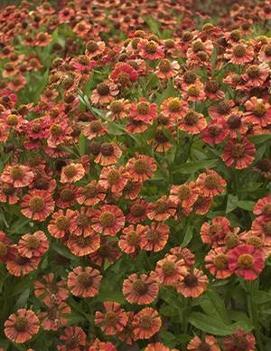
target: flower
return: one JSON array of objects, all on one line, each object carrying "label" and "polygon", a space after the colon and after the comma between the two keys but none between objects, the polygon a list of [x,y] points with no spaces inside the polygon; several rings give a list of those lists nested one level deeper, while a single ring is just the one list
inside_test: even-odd
[{"label": "flower", "polygon": [[205,340],[201,340],[198,336],[196,336],[191,340],[187,346],[187,350],[196,351],[219,351],[221,350],[215,337],[208,335],[203,339]]},{"label": "flower", "polygon": [[220,194],[224,191],[225,188],[227,183],[226,182],[216,171],[212,170],[208,170],[205,172],[200,174],[197,179],[196,182],[196,186],[201,194],[206,197],[211,197],[216,196]]},{"label": "flower", "polygon": [[105,81],[103,82],[98,84],[96,88],[96,89],[93,90],[90,98],[92,103],[96,105],[98,104],[100,105],[104,105],[109,103],[114,100],[115,96],[117,96],[119,92],[116,83],[115,85],[112,81],[107,82]]},{"label": "flower", "polygon": [[130,118],[136,121],[141,121],[148,124],[152,123],[156,118],[157,116],[157,105],[153,103],[149,103],[146,99],[141,99],[139,102],[130,104],[129,114]]},{"label": "flower", "polygon": [[79,266],[75,268],[74,267],[73,271],[68,274],[67,284],[71,292],[74,296],[81,297],[92,297],[98,294],[100,284],[102,277],[98,270],[91,267],[83,267]]},{"label": "flower", "polygon": [[41,325],[44,330],[49,330],[56,331],[65,326],[68,324],[68,320],[69,316],[71,313],[71,308],[67,303],[63,302],[58,303],[54,302],[49,304],[45,307],[45,311],[40,312],[38,315]]},{"label": "flower", "polygon": [[253,59],[254,55],[254,51],[252,46],[247,45],[243,43],[238,43],[227,49],[225,54],[225,58],[229,59],[229,62],[240,65],[251,62]]},{"label": "flower", "polygon": [[13,342],[20,344],[24,343],[32,339],[32,337],[38,333],[40,326],[39,320],[35,313],[31,310],[29,310],[22,308],[24,309],[19,309],[13,314],[11,314],[4,324],[4,332],[7,338]]},{"label": "flower", "polygon": [[0,177],[1,181],[5,183],[9,184],[16,188],[19,188],[29,186],[32,182],[34,178],[34,174],[30,167],[22,165],[7,165],[4,169]]},{"label": "flower", "polygon": [[41,222],[43,221],[53,212],[55,204],[51,194],[46,191],[40,190],[30,190],[23,198],[21,204],[21,211],[24,216],[33,220]]},{"label": "flower", "polygon": [[246,280],[255,280],[264,268],[264,256],[262,251],[251,245],[246,244],[242,244],[232,249],[228,253],[228,263],[230,271],[243,278]]},{"label": "flower", "polygon": [[82,347],[86,346],[86,335],[82,328],[75,326],[68,326],[70,327],[66,327],[62,333],[59,338],[62,345],[58,345],[57,348],[58,351],[79,351]]},{"label": "flower", "polygon": [[210,272],[210,273],[218,279],[226,279],[232,275],[232,273],[229,269],[227,252],[223,248],[219,247],[211,250],[209,252],[205,257],[205,266]]},{"label": "flower", "polygon": [[187,272],[187,268],[185,266],[185,262],[184,260],[179,258],[173,254],[168,254],[166,257],[158,261],[155,268],[155,275],[160,283],[160,284],[164,285],[175,286],[178,280],[182,279],[182,276]]},{"label": "flower", "polygon": [[233,335],[225,337],[223,341],[223,346],[225,351],[255,351],[256,349],[256,341],[254,335],[241,329],[237,329],[233,334]]},{"label": "flower", "polygon": [[178,126],[179,128],[189,134],[193,135],[198,134],[202,131],[207,127],[207,123],[203,115],[199,113],[192,110],[189,110],[179,121]]},{"label": "flower", "polygon": [[78,181],[83,178],[85,174],[85,170],[82,164],[76,163],[78,164],[72,163],[62,168],[61,173],[60,182],[63,183],[73,183]]},{"label": "flower", "polygon": [[248,167],[253,161],[255,156],[256,150],[255,145],[248,140],[246,137],[239,139],[230,139],[224,147],[224,150],[222,156],[222,158],[225,163],[228,167],[233,167],[237,169],[243,169]]},{"label": "flower", "polygon": [[169,236],[170,231],[168,225],[164,223],[157,223],[153,222],[150,226],[146,226],[141,236],[140,247],[143,250],[156,252],[160,251],[164,248],[167,243]]},{"label": "flower", "polygon": [[76,215],[76,212],[72,210],[68,209],[65,211],[61,209],[59,209],[59,210],[53,213],[51,217],[51,219],[48,225],[48,230],[51,235],[57,239],[62,238],[68,233],[70,232],[70,227],[72,218]]},{"label": "flower", "polygon": [[122,291],[125,298],[129,303],[142,305],[149,304],[153,302],[157,296],[159,291],[159,287],[158,284],[152,275],[140,274],[142,275],[136,274],[131,274],[128,278],[124,280],[123,285]]},{"label": "flower", "polygon": [[136,225],[138,226],[133,225],[129,225],[129,226],[124,228],[122,231],[118,244],[121,250],[128,254],[132,254],[136,252],[139,249],[141,240],[142,234],[145,231],[146,227],[140,224]]},{"label": "flower", "polygon": [[128,317],[126,313],[121,307],[121,305],[115,302],[107,301],[104,304],[105,312],[96,311],[95,316],[95,324],[99,326],[106,335],[115,335],[121,332],[125,327],[128,321]]},{"label": "flower", "polygon": [[100,235],[97,233],[93,232],[93,233],[87,236],[79,235],[81,236],[75,235],[70,235],[68,240],[66,244],[70,251],[75,255],[79,257],[85,256],[93,253],[97,251],[100,247]]},{"label": "flower", "polygon": [[162,323],[161,319],[157,311],[151,307],[147,307],[142,309],[142,310],[135,314],[133,321],[133,325],[134,329],[133,328],[134,338],[135,340],[144,339],[148,339],[152,337],[154,335],[160,330]]},{"label": "flower", "polygon": [[222,244],[227,234],[231,232],[231,228],[229,220],[225,217],[221,216],[217,216],[212,219],[211,224],[207,223],[209,222],[204,222],[201,227],[200,232],[201,238],[204,244],[210,245],[214,247],[219,246]]},{"label": "flower", "polygon": [[178,281],[176,288],[177,288],[177,292],[181,294],[185,297],[191,297],[195,298],[203,294],[207,288],[208,282],[208,278],[201,270],[194,268],[193,270],[189,271],[183,276],[181,280]]},{"label": "flower", "polygon": [[266,102],[262,99],[258,99],[258,98],[254,96],[245,102],[245,107],[247,112],[245,114],[245,120],[247,123],[251,123],[254,125],[259,125],[262,127],[266,127],[270,125],[271,123],[271,105],[267,102]]},{"label": "flower", "polygon": [[17,277],[21,277],[26,275],[36,270],[40,262],[41,257],[37,257],[33,256],[31,258],[25,257],[21,255],[20,254],[18,250],[18,246],[15,245],[10,248],[10,252],[7,258],[6,263],[6,267],[9,273],[10,274]]},{"label": "flower", "polygon": [[135,182],[143,182],[152,177],[153,173],[157,170],[157,166],[153,158],[149,157],[149,156],[137,154],[135,158],[131,158],[128,162],[126,166],[126,170],[127,174],[128,177]]},{"label": "flower", "polygon": [[46,251],[47,251],[49,247],[49,243],[47,238],[44,232],[42,231],[36,231],[35,233],[31,234],[26,234],[21,237],[19,241],[17,246],[19,254],[24,257],[30,258],[34,256],[35,257],[39,257],[43,256]]},{"label": "flower", "polygon": [[103,205],[103,206],[98,209],[97,209],[92,218],[92,227],[97,233],[101,233],[104,235],[114,236],[115,235],[124,227],[125,223],[125,217],[121,209],[118,207],[114,205]]},{"label": "flower", "polygon": [[109,166],[115,164],[121,156],[122,155],[122,151],[121,150],[117,144],[104,142],[105,143],[102,143],[100,147],[99,152],[94,161],[96,163],[101,165],[102,166]]},{"label": "flower", "polygon": [[138,73],[130,64],[123,62],[118,62],[113,69],[110,75],[110,79],[114,81],[116,83],[122,85],[120,86],[125,86],[129,85],[134,82],[138,79]]}]

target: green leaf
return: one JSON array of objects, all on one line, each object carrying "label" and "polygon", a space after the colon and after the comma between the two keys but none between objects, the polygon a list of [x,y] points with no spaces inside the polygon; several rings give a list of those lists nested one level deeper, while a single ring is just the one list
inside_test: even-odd
[{"label": "green leaf", "polygon": [[184,174],[190,174],[202,169],[211,168],[215,166],[218,161],[216,160],[218,159],[212,159],[208,160],[198,161],[185,163],[183,164],[178,166],[178,170],[177,168],[176,172]]},{"label": "green leaf", "polygon": [[229,194],[228,197],[227,201],[226,214],[230,213],[231,212],[237,208],[238,206],[238,200],[237,196]]},{"label": "green leaf", "polygon": [[249,211],[253,211],[252,210],[255,204],[253,201],[249,201],[240,200],[237,204],[239,208]]},{"label": "green leaf", "polygon": [[188,225],[185,231],[184,237],[182,242],[181,245],[182,247],[186,247],[189,244],[193,237],[193,227],[190,225]]},{"label": "green leaf", "polygon": [[208,290],[205,295],[201,297],[200,301],[200,305],[206,314],[213,316],[219,319],[223,322],[227,324],[231,323],[230,322],[230,318],[229,317],[223,300],[217,292],[213,290]]},{"label": "green leaf", "polygon": [[190,315],[189,320],[189,322],[195,327],[200,330],[204,332],[209,333],[214,335],[223,336],[231,335],[233,333],[235,329],[233,325],[228,325],[224,323],[219,319],[203,313],[199,312],[194,312]]},{"label": "green leaf", "polygon": [[87,139],[86,138],[83,134],[80,134],[79,139],[79,152],[81,157],[82,155],[86,154]]}]

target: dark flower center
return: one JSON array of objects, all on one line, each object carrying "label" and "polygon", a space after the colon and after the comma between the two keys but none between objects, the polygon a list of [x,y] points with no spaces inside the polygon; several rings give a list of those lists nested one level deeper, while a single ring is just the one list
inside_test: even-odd
[{"label": "dark flower center", "polygon": [[197,79],[197,75],[194,73],[190,71],[186,71],[188,72],[185,72],[183,77],[184,81],[188,84],[192,84],[195,83],[196,79]]},{"label": "dark flower center", "polygon": [[170,112],[179,112],[181,108],[181,103],[179,99],[177,98],[173,98],[169,103],[168,107],[169,107]]},{"label": "dark flower center", "polygon": [[98,84],[97,89],[98,94],[102,96],[104,96],[108,95],[110,91],[109,86],[103,83],[99,83],[101,84]]},{"label": "dark flower center", "polygon": [[234,145],[232,149],[232,156],[236,159],[240,159],[244,156],[245,152],[245,148],[243,144],[238,143]]},{"label": "dark flower center", "polygon": [[16,325],[14,325],[17,332],[23,332],[27,330],[28,324],[28,320],[24,317],[17,317],[15,324]]},{"label": "dark flower center", "polygon": [[137,108],[138,113],[144,115],[148,114],[150,109],[150,107],[148,103],[142,102],[140,103],[138,103],[136,108]]},{"label": "dark flower center", "polygon": [[77,279],[80,285],[81,285],[85,288],[87,288],[91,287],[93,283],[93,279],[92,278],[87,272],[84,272],[79,275],[78,275]]},{"label": "dark flower center", "polygon": [[254,79],[259,77],[260,75],[260,70],[258,66],[256,65],[252,65],[247,69],[247,73],[249,77],[249,78]]},{"label": "dark flower center", "polygon": [[39,196],[36,196],[32,198],[29,203],[29,206],[32,212],[34,213],[42,211],[45,207],[45,203],[43,198]]},{"label": "dark flower center", "polygon": [[238,261],[238,266],[241,268],[245,269],[252,268],[254,263],[254,259],[252,255],[248,254],[243,254],[239,256]]},{"label": "dark flower center", "polygon": [[103,156],[112,156],[114,152],[114,148],[112,144],[108,143],[103,143],[100,148],[100,152],[101,152]]},{"label": "dark flower center", "polygon": [[11,176],[13,180],[21,180],[23,177],[24,173],[22,169],[18,166],[14,166],[11,170]]},{"label": "dark flower center", "polygon": [[189,126],[193,126],[193,125],[197,124],[199,118],[197,113],[192,111],[188,113],[187,113],[184,118],[184,123]]},{"label": "dark flower center", "polygon": [[267,236],[271,236],[271,221],[267,221],[269,222],[264,223],[263,228],[264,228],[264,232]]},{"label": "dark flower center", "polygon": [[148,285],[140,279],[137,279],[133,284],[133,288],[137,294],[143,296],[141,295],[145,295],[148,291]]},{"label": "dark flower center", "polygon": [[198,348],[198,351],[211,351],[211,349],[210,345],[203,341],[203,343],[202,341]]},{"label": "dark flower center", "polygon": [[235,57],[240,58],[244,57],[246,53],[246,49],[243,45],[239,44],[240,45],[236,45],[233,50],[233,53]]},{"label": "dark flower center", "polygon": [[165,263],[164,263],[162,267],[163,272],[165,276],[170,276],[174,274],[176,269],[175,270],[175,266],[174,262],[169,262],[169,261]]},{"label": "dark flower center", "polygon": [[59,230],[63,230],[64,231],[68,229],[70,222],[69,218],[64,216],[60,216],[62,217],[57,218],[56,223],[56,225]]},{"label": "dark flower center", "polygon": [[197,277],[193,274],[188,274],[188,275],[184,277],[184,283],[187,287],[192,288],[197,286],[198,285],[198,281]]},{"label": "dark flower center", "polygon": [[241,125],[241,120],[240,116],[236,115],[231,115],[228,120],[227,122],[230,129],[238,129]]},{"label": "dark flower center", "polygon": [[170,61],[168,60],[164,60],[160,62],[159,67],[160,71],[164,73],[168,73],[171,69]]},{"label": "dark flower center", "polygon": [[157,44],[153,41],[152,41],[148,43],[145,47],[146,52],[149,54],[155,54],[157,51]]},{"label": "dark flower center", "polygon": [[61,191],[60,194],[60,198],[64,201],[72,201],[74,198],[75,197],[73,191],[69,189],[65,189]]},{"label": "dark flower center", "polygon": [[73,165],[68,165],[70,166],[66,166],[64,169],[64,173],[67,178],[73,178],[77,173],[76,167]]},{"label": "dark flower center", "polygon": [[86,46],[86,48],[89,52],[94,53],[98,48],[98,44],[94,41],[89,41]]},{"label": "dark flower center", "polygon": [[100,222],[102,226],[106,228],[107,227],[112,227],[115,222],[115,217],[112,213],[108,212],[103,212],[100,217]]},{"label": "dark flower center", "polygon": [[219,254],[221,255],[217,255],[214,259],[214,264],[217,269],[221,270],[226,268],[227,266],[227,261],[228,263],[227,256],[224,254]]}]

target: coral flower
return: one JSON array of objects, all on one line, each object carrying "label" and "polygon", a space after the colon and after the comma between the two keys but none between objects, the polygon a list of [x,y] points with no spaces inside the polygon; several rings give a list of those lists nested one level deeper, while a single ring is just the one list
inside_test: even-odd
[{"label": "coral flower", "polygon": [[253,235],[259,236],[263,238],[266,244],[270,245],[271,243],[271,218],[270,216],[262,215],[260,216],[259,216],[252,222],[251,231]]},{"label": "coral flower", "polygon": [[103,105],[107,104],[114,100],[115,96],[117,96],[119,92],[117,86],[117,85],[112,82],[102,82],[97,85],[96,89],[93,90],[90,98],[92,103],[96,105],[98,104]]},{"label": "coral flower", "polygon": [[93,297],[97,295],[99,291],[100,284],[102,277],[98,270],[91,267],[83,267],[79,266],[75,268],[68,274],[67,284],[71,292],[74,296],[81,297]]},{"label": "coral flower", "polygon": [[212,170],[208,170],[204,173],[201,173],[198,177],[196,181],[196,185],[202,195],[202,196],[211,197],[216,196],[222,193],[225,189],[227,183],[226,182],[216,171]]},{"label": "coral flower", "polygon": [[21,256],[29,258],[35,257],[39,257],[43,256],[46,251],[47,251],[49,247],[49,243],[47,238],[44,232],[42,231],[38,231],[32,234],[26,234],[21,237],[18,243],[18,251]]},{"label": "coral flower", "polygon": [[195,268],[191,271],[188,271],[178,283],[176,287],[178,292],[184,296],[187,297],[191,297],[195,298],[203,294],[207,288],[208,282],[208,277],[200,270]]},{"label": "coral flower", "polygon": [[[89,206],[93,206],[104,200],[106,196],[106,191],[104,187],[94,179],[87,184],[79,188],[78,194],[77,195],[76,200],[80,205]],[[103,167],[102,171],[105,169]]]},{"label": "coral flower", "polygon": [[50,274],[43,275],[40,279],[35,281],[34,284],[34,293],[37,298],[41,300],[44,304],[49,305],[55,303],[59,304],[64,301],[69,297],[69,291],[66,284],[66,281],[62,280],[57,281],[56,277],[55,277],[54,273],[48,273]]},{"label": "coral flower", "polygon": [[71,223],[71,219],[75,216],[76,212],[69,209],[65,211],[61,209],[51,215],[51,219],[48,225],[48,230],[51,235],[56,238],[63,238],[69,231]]},{"label": "coral flower", "polygon": [[154,335],[160,330],[162,323],[161,319],[157,311],[151,307],[147,307],[142,309],[142,310],[135,314],[133,322],[134,329],[133,331],[135,340],[144,339],[148,339],[152,337]]},{"label": "coral flower", "polygon": [[97,251],[100,247],[100,237],[98,233],[92,233],[92,234],[85,237],[81,235],[82,236],[72,235],[70,236],[66,244],[70,251],[76,256],[80,257],[84,256],[89,255]]},{"label": "coral flower", "polygon": [[175,203],[166,196],[163,196],[155,202],[150,204],[148,207],[147,212],[147,216],[150,220],[155,221],[160,221],[158,222],[164,221],[174,216],[176,211],[176,207]]},{"label": "coral flower", "polygon": [[97,233],[101,233],[104,235],[114,236],[115,235],[124,227],[125,223],[125,217],[121,209],[118,207],[114,205],[104,205],[99,209],[97,210],[92,218],[92,227]]},{"label": "coral flower", "polygon": [[179,120],[178,125],[178,127],[183,131],[184,131],[189,134],[194,135],[198,134],[206,128],[207,124],[207,123],[203,115],[192,110],[190,110]]},{"label": "coral flower", "polygon": [[232,139],[228,141],[224,148],[223,155],[222,153],[222,158],[225,163],[228,167],[233,167],[237,169],[243,169],[248,167],[253,161],[255,157],[256,149],[254,144],[250,142],[247,138],[243,138],[239,140],[237,139]]},{"label": "coral flower", "polygon": [[37,269],[40,262],[40,257],[37,257],[33,256],[30,258],[25,257],[20,255],[16,246],[12,246],[10,250],[10,254],[8,257],[6,261],[6,267],[9,273],[10,274],[17,277],[21,277],[26,275],[36,270]]},{"label": "coral flower", "polygon": [[177,97],[169,97],[169,98],[163,101],[160,108],[161,108],[161,112],[164,116],[169,117],[172,122],[175,122],[186,114],[189,110],[187,102]]},{"label": "coral flower", "polygon": [[105,301],[104,304],[105,312],[96,311],[95,316],[95,324],[99,326],[106,335],[115,335],[121,332],[125,327],[128,321],[128,317],[126,312],[121,308],[121,305],[115,302],[109,301]]},{"label": "coral flower", "polygon": [[113,143],[111,143],[105,142],[101,144],[98,155],[97,156],[94,161],[96,163],[101,165],[102,166],[109,166],[115,164],[121,156],[122,152],[118,145]]},{"label": "coral flower", "polygon": [[58,351],[79,351],[84,347],[86,346],[86,335],[82,328],[75,326],[69,326],[71,327],[66,327],[63,332],[60,336],[59,338],[61,341],[62,345],[58,345],[57,348]]},{"label": "coral flower", "polygon": [[136,121],[140,121],[149,124],[153,122],[157,116],[157,105],[153,103],[149,103],[147,100],[143,99],[136,103],[131,103],[130,106],[129,114],[130,118]]},{"label": "coral flower", "polygon": [[191,340],[187,346],[187,350],[192,351],[219,351],[221,350],[215,337],[207,335],[204,339],[205,340],[201,340],[198,336],[196,336]]},{"label": "coral flower", "polygon": [[219,246],[224,243],[223,242],[226,236],[231,230],[230,221],[225,217],[221,216],[217,216],[212,219],[212,220],[210,224],[208,222],[204,222],[201,227],[200,231],[200,235],[203,242],[204,243],[214,247]]},{"label": "coral flower", "polygon": [[34,178],[34,174],[30,167],[22,165],[7,165],[4,169],[0,177],[1,181],[5,183],[9,184],[16,188],[19,188],[29,186],[32,182]]},{"label": "coral flower", "polygon": [[271,195],[266,195],[258,200],[254,206],[253,211],[253,213],[257,216],[261,215],[266,216],[270,218],[271,216]]},{"label": "coral flower", "polygon": [[53,212],[55,204],[51,194],[46,191],[40,190],[32,190],[23,197],[21,205],[21,211],[24,216],[33,220],[42,222],[43,221]]},{"label": "coral flower", "polygon": [[254,335],[241,329],[239,329],[235,331],[233,335],[225,337],[223,341],[223,347],[225,351],[255,351],[256,349],[256,341]]},{"label": "coral flower", "polygon": [[155,274],[159,282],[163,285],[175,286],[178,280],[182,278],[182,276],[186,273],[187,269],[185,266],[185,262],[183,259],[179,259],[176,255],[169,254],[164,258],[162,259],[157,262],[155,270]]},{"label": "coral flower", "polygon": [[155,342],[157,343],[152,343],[148,345],[147,346],[144,350],[145,351],[177,351],[177,349],[171,349],[160,342]]},{"label": "coral flower", "polygon": [[145,39],[141,39],[138,45],[139,51],[140,49],[139,53],[142,58],[150,60],[155,60],[163,58],[164,56],[163,48],[159,44],[154,41]]},{"label": "coral flower", "polygon": [[105,44],[103,41],[99,41],[91,40],[86,43],[86,55],[90,58],[95,58],[103,53],[105,49]]},{"label": "coral flower", "polygon": [[38,315],[41,325],[44,330],[49,330],[56,331],[65,326],[68,324],[68,320],[69,316],[71,313],[71,308],[67,303],[63,302],[58,303],[54,302],[49,304],[45,307],[45,311],[40,312]]},{"label": "coral flower", "polygon": [[143,182],[151,178],[153,174],[156,170],[157,166],[154,159],[148,156],[138,154],[135,158],[131,158],[128,162],[126,166],[126,169],[128,177],[135,182]]},{"label": "coral flower", "polygon": [[124,280],[123,285],[122,291],[125,298],[129,303],[143,305],[152,303],[156,298],[158,294],[159,290],[159,286],[157,282],[153,276],[144,274],[139,275],[135,273],[129,276],[128,278]]},{"label": "coral flower", "polygon": [[73,211],[75,212],[71,219],[69,228],[69,232],[73,235],[79,236],[83,236],[85,237],[90,235],[93,234],[92,223],[92,218],[94,210],[91,208],[82,206],[79,212],[79,210]]},{"label": "coral flower", "polygon": [[195,256],[191,251],[191,250],[185,247],[184,248],[179,246],[171,248],[169,252],[166,256],[167,258],[167,255],[173,255],[177,257],[178,261],[183,260],[184,260],[186,266],[189,267],[193,266],[195,263]]},{"label": "coral flower", "polygon": [[161,60],[155,72],[158,78],[161,79],[166,80],[172,78],[176,76],[180,68],[180,66],[177,61],[169,61],[168,59],[164,59],[162,60]]},{"label": "coral flower", "polygon": [[262,250],[258,249],[252,245],[244,244],[243,245],[239,245],[228,252],[228,262],[230,271],[243,278],[246,280],[255,280],[264,268],[264,256]]},{"label": "coral flower", "polygon": [[205,264],[206,268],[210,271],[210,273],[218,279],[226,279],[232,275],[232,273],[229,269],[228,264],[228,258],[227,254],[224,249],[219,247],[220,248],[215,248],[210,251],[205,257]]},{"label": "coral flower", "polygon": [[11,314],[4,324],[4,332],[7,338],[13,342],[19,344],[24,343],[32,339],[32,337],[38,333],[40,326],[39,320],[35,313],[31,310],[23,309],[19,309],[13,314]]},{"label": "coral flower", "polygon": [[125,86],[129,85],[134,82],[138,79],[138,73],[130,64],[122,62],[118,62],[113,69],[110,76],[111,80],[112,80],[116,83],[122,85],[120,86]]},{"label": "coral flower", "polygon": [[169,236],[170,231],[168,225],[164,223],[157,223],[153,222],[150,226],[147,226],[142,234],[141,239],[140,246],[142,250],[149,251],[157,252],[162,250],[165,246],[167,243]]},{"label": "coral flower", "polygon": [[101,170],[99,182],[100,186],[107,190],[109,190],[114,194],[121,194],[126,185],[128,181],[127,177],[124,173],[124,168],[122,167],[111,166],[109,167],[105,167]]},{"label": "coral flower", "polygon": [[226,50],[225,58],[229,59],[229,63],[230,62],[234,64],[242,65],[248,63],[252,61],[254,56],[254,51],[252,46],[247,45],[243,43],[239,43]]},{"label": "coral flower", "polygon": [[72,163],[68,165],[63,167],[61,171],[61,175],[60,182],[63,183],[72,183],[76,182],[84,177],[85,173],[85,170],[82,164],[76,163],[78,164]]},{"label": "coral flower", "polygon": [[264,128],[270,125],[271,125],[271,105],[263,100],[264,99],[259,99],[254,96],[247,101],[246,100],[245,107],[247,112],[245,114],[245,120],[247,123],[251,123],[254,125],[259,125]]},{"label": "coral flower", "polygon": [[146,227],[140,224],[136,225],[138,226],[130,225],[128,226],[123,229],[119,240],[118,243],[119,246],[122,251],[128,254],[132,254],[136,252],[139,249],[141,240],[142,234],[146,229]]},{"label": "coral flower", "polygon": [[201,137],[204,142],[210,144],[210,145],[214,145],[222,143],[226,138],[228,134],[228,131],[225,119],[220,117],[221,118],[216,118],[211,121],[208,125],[201,133]]}]

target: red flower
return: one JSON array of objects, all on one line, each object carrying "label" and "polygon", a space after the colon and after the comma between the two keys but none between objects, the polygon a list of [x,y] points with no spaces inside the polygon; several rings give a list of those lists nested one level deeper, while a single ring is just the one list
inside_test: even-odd
[{"label": "red flower", "polygon": [[75,268],[68,274],[67,284],[71,292],[75,296],[87,298],[85,297],[92,297],[98,294],[100,284],[102,277],[98,270],[91,267],[83,267],[79,266]]},{"label": "red flower", "polygon": [[225,163],[228,167],[233,167],[237,169],[243,169],[248,167],[253,161],[255,157],[256,149],[253,143],[251,143],[247,138],[243,138],[239,140],[237,139],[232,139],[228,141],[224,148],[223,155],[222,153],[222,158]]},{"label": "red flower", "polygon": [[38,333],[40,327],[39,320],[35,313],[32,310],[20,309],[15,313],[10,315],[8,319],[5,321],[4,328],[4,332],[7,338],[13,342],[20,344],[29,341],[32,337]]},{"label": "red flower", "polygon": [[134,318],[133,323],[134,330],[133,331],[135,340],[144,339],[148,339],[152,337],[154,335],[160,330],[162,323],[161,319],[157,311],[151,307],[147,307],[142,309],[142,310],[135,314]]},{"label": "red flower", "polygon": [[46,191],[40,190],[31,190],[30,192],[23,197],[21,205],[21,211],[24,216],[33,220],[42,222],[43,221],[53,212],[55,204],[51,194]]},{"label": "red flower", "polygon": [[19,188],[29,186],[32,182],[34,178],[34,174],[30,167],[22,165],[7,165],[4,169],[2,173],[0,178],[3,182],[11,185],[16,188]]},{"label": "red flower", "polygon": [[228,252],[228,262],[230,271],[243,278],[246,280],[255,280],[264,268],[264,259],[263,252],[255,247],[251,245],[243,244],[245,245],[240,245],[234,248]]},{"label": "red flower", "polygon": [[157,167],[155,162],[154,159],[145,155],[138,155],[134,158],[131,158],[128,162],[126,166],[126,169],[128,177],[135,182],[143,182],[152,177],[153,173],[156,171]]},{"label": "red flower", "polygon": [[125,217],[121,209],[114,205],[103,205],[100,209],[96,210],[93,217],[92,218],[92,228],[98,233],[100,233],[104,235],[114,236],[115,235],[124,227],[125,223]]}]

